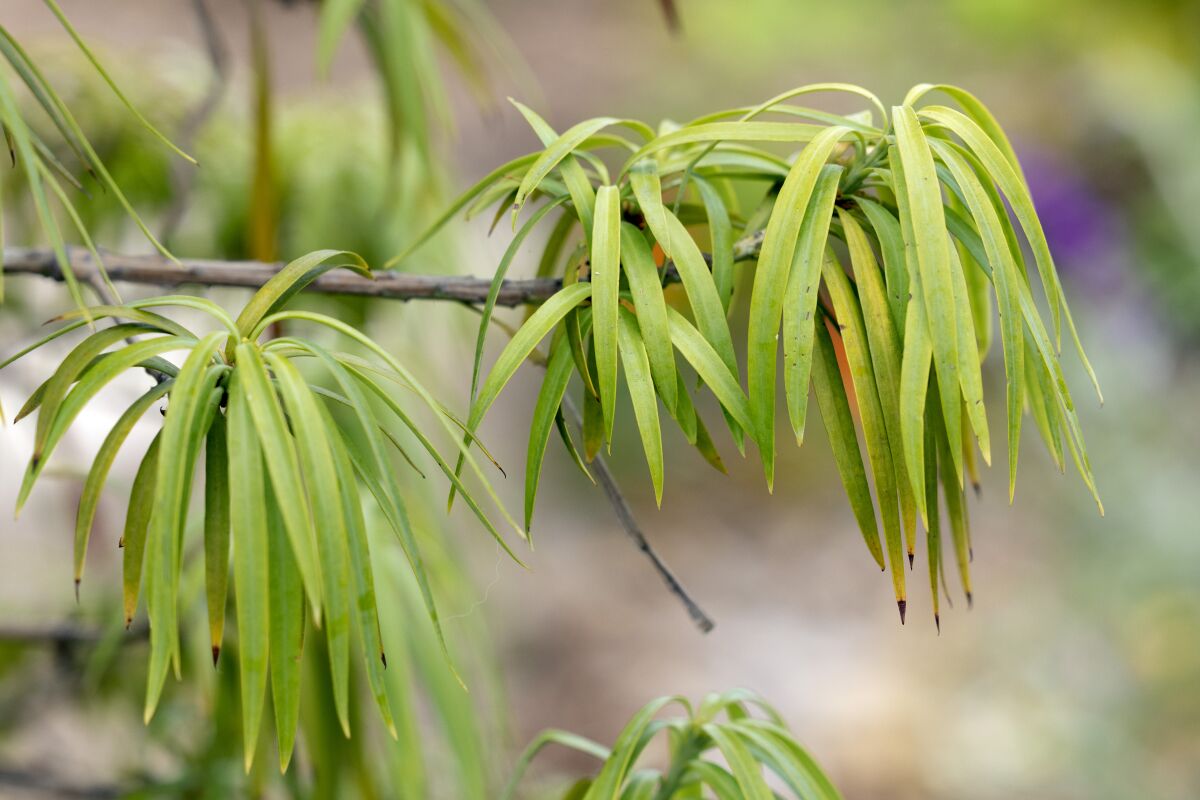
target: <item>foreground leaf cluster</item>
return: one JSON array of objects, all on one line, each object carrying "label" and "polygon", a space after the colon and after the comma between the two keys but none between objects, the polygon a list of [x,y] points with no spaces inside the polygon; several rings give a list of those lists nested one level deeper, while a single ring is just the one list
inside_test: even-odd
[{"label": "foreground leaf cluster", "polygon": [[[417,399],[444,435],[458,442],[465,427],[394,358],[357,330],[327,315],[284,308],[290,298],[323,273],[340,265],[370,276],[367,266],[353,254],[320,250],[290,263],[252,297],[236,319],[207,299],[170,295],[118,306],[93,306],[65,315],[67,323],[0,366],[86,325],[86,318],[120,320],[89,335],[76,345],[18,413],[17,420],[37,412],[34,450],[19,491],[18,508],[23,505],[58,444],[96,394],[129,370],[150,372],[157,382],[126,409],[104,440],[83,486],[75,533],[75,580],[81,580],[97,505],[114,460],[138,420],[163,401],[165,420],[140,462],[129,499],[122,540],[125,622],[133,621],[142,597],[149,617],[151,647],[145,713],[148,720],[157,706],[169,670],[181,671],[179,616],[182,561],[189,556],[188,518],[195,473],[202,473],[204,580],[214,662],[220,653],[230,588],[235,600],[246,762],[251,764],[269,686],[283,768],[290,760],[298,717],[301,654],[307,620],[324,633],[337,718],[349,735],[351,648],[357,638],[371,690],[387,727],[394,725],[383,675],[387,660],[381,642],[372,556],[363,505],[365,487],[405,555],[443,653],[446,648],[432,591],[391,451],[414,463],[390,427],[398,423],[444,472],[487,530],[511,554],[499,529],[398,396],[401,391]],[[332,350],[312,339],[266,334],[283,323],[321,326],[367,352],[372,358]],[[212,333],[195,333],[151,308],[202,311],[217,327]],[[485,473],[464,449],[463,456],[486,492],[496,499]],[[180,367],[163,356],[184,353]],[[509,527],[522,532],[496,502]]]}]

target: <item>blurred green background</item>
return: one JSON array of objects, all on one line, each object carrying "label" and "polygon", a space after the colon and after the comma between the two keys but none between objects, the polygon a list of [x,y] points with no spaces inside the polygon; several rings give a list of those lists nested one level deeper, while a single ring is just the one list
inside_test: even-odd
[{"label": "blurred green background", "polygon": [[[928,598],[914,591],[905,628],[897,622],[889,584],[868,565],[823,441],[784,449],[774,496],[767,495],[757,468],[720,441],[731,477],[714,475],[680,440],[668,440],[666,495],[657,512],[636,446],[614,465],[649,536],[718,624],[709,636],[700,636],[620,530],[603,498],[551,447],[528,572],[511,565],[457,510],[444,528],[474,579],[449,591],[443,610],[467,651],[473,625],[490,629],[512,719],[487,745],[501,765],[539,729],[551,725],[610,742],[627,716],[652,696],[749,686],[773,701],[848,798],[1195,798],[1200,788],[1200,259],[1200,4],[1193,1],[864,0],[842,3],[679,0],[683,31],[672,36],[652,0],[496,0],[487,4],[527,64],[496,72],[484,104],[460,81],[448,80],[454,130],[436,128],[434,148],[443,164],[390,183],[379,97],[362,53],[349,43],[325,80],[315,76],[311,9],[269,7],[268,24],[277,92],[275,138],[282,199],[278,251],[287,258],[318,246],[356,248],[375,260],[394,251],[458,189],[537,142],[503,97],[512,93],[561,129],[586,116],[686,119],[718,108],[752,103],[795,85],[825,80],[861,83],[892,103],[919,81],[967,86],[990,106],[1015,141],[1107,400],[1103,408],[1083,399],[1081,413],[1107,515],[1099,518],[1076,475],[1060,476],[1035,441],[1025,443],[1014,508],[1006,504],[1003,470],[987,473],[981,499],[973,503],[975,608],[943,609],[941,636],[934,631]],[[27,694],[28,668],[0,656],[0,765],[32,765],[72,785],[118,782],[142,761],[144,734],[126,707],[78,708],[78,665],[49,653],[34,655],[38,692]],[[182,0],[64,1],[62,6],[152,118],[170,130],[202,94],[209,76],[188,4]],[[17,523],[0,515],[0,617],[13,623],[84,618],[119,597],[116,551],[96,547],[81,611],[70,598],[70,529],[79,477],[60,456],[61,482],[43,487]],[[189,210],[172,245],[181,255],[244,257],[250,147],[246,19],[242,2],[213,2],[233,70],[222,105],[194,143],[201,166]],[[379,304],[370,310],[347,303],[345,314],[368,315],[372,332],[464,408],[475,316],[450,304]],[[168,158],[130,128],[65,55],[54,67],[89,130],[110,130],[103,152],[141,209],[161,213],[169,198]],[[488,275],[507,241],[503,225],[491,236],[479,220],[445,235],[406,268]],[[34,324],[65,308],[62,287],[13,277],[0,326],[4,355],[29,339]],[[502,462],[518,465],[539,376],[528,369],[497,405],[484,436]],[[53,63],[66,48],[51,18],[36,0],[6,0],[0,19]],[[10,507],[32,432],[9,426],[0,431],[0,507]],[[17,408],[51,365],[42,359],[5,372],[0,389],[6,408]],[[100,243],[129,251],[146,247],[104,211],[101,196],[94,222]],[[106,427],[103,416],[68,450],[85,466]],[[540,764],[544,775],[590,768],[586,759],[551,756]],[[519,508],[521,469],[510,469],[504,496]],[[123,498],[111,497],[103,511],[115,529]],[[991,363],[989,393],[1002,391],[1002,367]],[[625,445],[637,434],[619,423]]]}]

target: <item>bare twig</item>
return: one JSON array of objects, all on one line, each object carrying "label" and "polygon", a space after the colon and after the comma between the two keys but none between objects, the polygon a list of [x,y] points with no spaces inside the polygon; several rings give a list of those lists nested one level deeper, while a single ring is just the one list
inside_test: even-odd
[{"label": "bare twig", "polygon": [[[702,633],[709,633],[716,625],[691,596],[651,545],[640,528],[627,501],[621,492],[603,456],[598,454],[590,463],[591,471],[602,487],[618,519],[626,533],[638,548],[649,560],[666,585],[670,593],[677,597],[693,621]],[[570,395],[564,395],[562,406],[577,427],[582,429],[582,418]]]},{"label": "bare twig", "polygon": [[[282,267],[283,263],[184,259],[177,264],[157,255],[137,256],[103,253],[104,267],[112,281],[169,287],[189,286],[259,288]],[[490,278],[432,275],[378,271],[372,279],[345,272],[333,272],[322,276],[312,283],[307,291],[320,293],[364,296],[400,300],[444,300],[480,305],[486,301],[491,283]],[[8,247],[3,250],[3,270],[9,275],[33,275],[64,280],[52,249]],[[496,305],[508,307],[541,304],[563,287],[561,279],[549,278],[505,279],[497,296]],[[67,253],[71,269],[79,280],[88,281],[99,272],[94,258],[87,250],[72,249]],[[761,231],[737,241],[734,246],[735,261],[757,258],[762,238]],[[663,283],[678,283],[679,277],[673,263],[664,268]]]},{"label": "bare twig", "polygon": [[[159,256],[128,256],[104,254],[104,267],[113,281],[170,287],[186,286],[259,288],[281,268],[283,264],[246,261],[183,260],[178,266]],[[334,272],[321,276],[307,290],[321,293],[364,296],[403,300],[433,299],[482,304],[487,297],[491,281],[481,278],[380,272],[372,280],[350,273]],[[45,249],[5,248],[3,254],[5,275],[36,275],[62,280],[63,276],[52,251]],[[506,280],[497,299],[498,305],[510,306],[542,303],[561,288],[561,281],[556,279]],[[71,269],[81,280],[97,271],[94,259],[86,252],[72,250],[69,254]]]},{"label": "bare twig", "polygon": [[[28,645],[77,646],[96,644],[112,634],[99,628],[66,623],[43,625],[8,625],[0,626],[0,643],[10,643]],[[122,640],[133,641],[146,639],[148,632],[148,626],[140,625],[118,634]]]},{"label": "bare twig", "polygon": [[[174,138],[182,150],[190,150],[199,132],[217,108],[225,92],[228,80],[228,53],[214,20],[205,0],[192,0],[192,6],[211,68],[211,78],[205,94],[183,120]],[[159,240],[169,242],[176,232],[189,205],[196,177],[195,166],[173,158],[171,171],[172,193],[172,202],[164,215]]]}]

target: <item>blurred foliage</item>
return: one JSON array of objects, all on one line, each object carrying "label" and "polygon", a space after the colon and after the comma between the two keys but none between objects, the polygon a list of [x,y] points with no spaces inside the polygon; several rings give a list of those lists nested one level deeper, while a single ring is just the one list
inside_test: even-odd
[{"label": "blurred foliage", "polygon": [[[548,745],[559,745],[594,757],[604,762],[595,777],[582,778],[560,795],[563,800],[678,800],[713,796],[722,800],[778,800],[783,797],[798,800],[841,800],[838,792],[803,747],[797,743],[777,711],[754,693],[741,689],[708,696],[695,708],[683,697],[660,697],[640,709],[623,729],[611,749],[567,731],[551,730],[541,733],[521,755],[504,797],[512,798],[529,763]],[[665,770],[637,767],[650,743],[663,732],[668,740],[669,760]],[[686,716],[658,719],[660,712],[675,705],[683,706]],[[770,788],[765,772],[787,788],[785,793]],[[713,760],[708,753],[720,755],[721,761]]]},{"label": "blurred foliage", "polygon": [[[357,674],[352,676],[349,698],[353,739],[341,736],[324,639],[311,627],[299,669],[305,675],[295,767],[282,776],[269,758],[259,758],[248,774],[243,769],[241,700],[236,639],[231,641],[217,666],[212,665],[203,598],[204,566],[199,558],[183,562],[183,657],[190,679],[167,689],[156,715],[144,732],[132,728],[115,757],[121,797],[213,798],[286,795],[303,798],[490,798],[502,771],[499,762],[507,737],[504,699],[484,617],[473,612],[476,591],[427,510],[429,501],[418,492],[407,495],[433,589],[449,607],[468,610],[454,619],[449,638],[472,693],[466,693],[446,666],[430,628],[408,622],[425,614],[420,589],[382,522],[368,508],[380,603],[390,610],[380,618],[384,644],[389,657],[384,686],[396,720],[397,738],[393,739],[377,720],[374,697]],[[118,621],[121,609],[101,604],[88,610],[85,618],[108,621],[99,642],[67,645],[46,653],[44,644],[0,643],[1,686],[15,690],[37,680],[42,690],[0,692],[0,716],[10,734],[58,700],[69,702],[77,713],[91,719],[110,708],[125,718],[131,696],[143,691],[147,673],[143,648],[136,640],[145,628],[126,634]],[[269,722],[263,726],[261,746],[268,745],[274,730]]]},{"label": "blurred foliage", "polygon": [[[372,104],[346,96],[284,105],[274,112],[272,146],[273,177],[278,204],[273,249],[287,257],[327,247],[350,250],[376,265],[397,252],[440,210],[439,190],[442,178],[411,149],[402,148],[394,165],[386,147],[386,121]],[[250,258],[251,187],[254,173],[254,118],[230,109],[228,101],[199,130],[193,149],[200,164],[179,231],[168,244],[188,257],[235,259]],[[99,79],[69,52],[38,52],[38,58],[48,72],[65,77],[63,94],[90,137],[98,154],[133,205],[152,221],[164,213],[173,201],[170,153],[148,146],[135,121],[117,111],[100,91]],[[129,96],[163,116],[165,129],[172,130],[203,93],[197,63],[165,61],[155,74],[122,62],[113,71]],[[119,200],[107,192],[90,192],[78,206],[81,221],[95,241],[117,247],[127,239],[127,225]],[[5,174],[9,241],[39,243],[25,185],[16,175]],[[434,250],[422,268],[436,270],[446,262],[438,257]]]}]

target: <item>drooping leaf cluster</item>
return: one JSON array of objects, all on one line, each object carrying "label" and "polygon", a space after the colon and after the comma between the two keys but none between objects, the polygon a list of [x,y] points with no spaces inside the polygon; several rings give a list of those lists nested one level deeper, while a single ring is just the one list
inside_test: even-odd
[{"label": "drooping leaf cluster", "polygon": [[[695,708],[683,697],[659,697],[638,711],[619,735],[611,749],[576,734],[558,730],[546,730],[530,744],[520,758],[503,798],[512,798],[529,764],[548,745],[558,745],[598,758],[603,763],[596,776],[579,779],[562,796],[563,800],[663,800],[711,796],[724,800],[772,800],[779,797],[800,800],[837,800],[842,796],[804,748],[798,744],[780,715],[759,696],[744,689],[709,695]],[[668,740],[669,760],[665,770],[637,766],[651,741],[665,732]],[[659,720],[658,715],[673,704],[682,706],[687,715]],[[787,790],[773,790],[768,774]]]},{"label": "drooping leaf cluster", "polygon": [[[559,134],[534,112],[517,103],[544,147],[497,168],[459,199],[434,228],[393,261],[402,259],[455,214],[496,206],[496,221],[513,208],[514,228],[527,204],[539,207],[521,224],[497,269],[480,326],[468,426],[473,432],[517,369],[548,336],[547,369],[531,423],[526,478],[526,526],[532,515],[544,452],[553,426],[580,467],[611,440],[621,374],[630,396],[656,496],[661,500],[664,474],[661,409],[711,464],[723,467],[693,395],[698,386],[715,396],[739,451],[747,438],[758,447],[769,487],[775,478],[777,384],[782,371],[788,421],[798,443],[804,438],[811,387],[861,534],[879,567],[889,564],[902,617],[907,603],[903,561],[913,562],[919,519],[925,524],[935,620],[943,549],[940,485],[954,554],[969,599],[970,541],[963,476],[977,483],[977,457],[991,463],[992,439],[984,401],[982,362],[992,347],[995,307],[1006,378],[1005,414],[1010,500],[1015,487],[1021,421],[1028,410],[1060,470],[1068,452],[1089,489],[1096,492],[1075,408],[1058,355],[1064,326],[1094,384],[1045,237],[1014,150],[996,120],[978,99],[958,87],[920,85],[889,112],[873,93],[847,84],[813,84],[780,95],[756,107],[731,109],[655,129],[641,122],[606,117],[586,120]],[[480,355],[499,289],[522,242],[552,215],[536,275],[562,277],[562,289],[529,316],[480,382]],[[583,413],[583,457],[563,426],[562,401],[573,375],[578,375]],[[796,104],[797,97],[833,91],[867,102],[864,111],[843,116]],[[736,286],[749,283],[744,362],[740,361],[728,319]],[[734,264],[754,260],[753,280],[742,281]],[[940,91],[953,105],[929,104],[927,97]],[[778,146],[802,148],[781,156]]]},{"label": "drooping leaf cluster", "polygon": [[[443,433],[458,442],[465,427],[394,358],[358,330],[326,315],[284,308],[288,300],[323,273],[340,266],[371,275],[357,255],[321,250],[290,263],[250,299],[236,319],[211,301],[189,296],[159,297],[118,306],[92,306],[65,315],[67,324],[5,361],[0,367],[94,320],[112,318],[117,323],[95,331],[75,346],[19,412],[17,420],[37,412],[34,451],[19,491],[18,508],[24,503],[57,445],[98,392],[132,369],[149,371],[158,381],[124,411],[102,444],[82,489],[75,534],[75,576],[81,580],[96,508],[113,462],[135,424],[153,407],[165,403],[165,419],[141,461],[130,493],[122,540],[125,621],[132,621],[143,596],[150,625],[150,667],[145,709],[147,719],[155,712],[169,669],[180,671],[179,615],[182,562],[189,554],[188,516],[195,473],[203,474],[203,550],[206,597],[214,661],[220,653],[230,586],[235,599],[246,765],[253,757],[268,685],[274,709],[282,767],[290,760],[298,718],[301,652],[307,619],[324,632],[338,721],[348,735],[351,641],[359,640],[368,681],[386,725],[394,724],[384,682],[385,657],[380,636],[373,561],[363,507],[365,487],[405,555],[441,649],[446,650],[435,601],[403,494],[393,451],[414,464],[390,426],[406,430],[450,480],[482,524],[511,555],[500,530],[397,394],[413,394]],[[310,323],[340,336],[371,355],[369,359],[296,336],[263,336],[282,323]],[[183,308],[206,313],[218,326],[212,333],[198,334],[150,308]],[[481,467],[462,447],[464,458],[512,530],[523,532],[501,507]],[[168,353],[185,353],[181,367],[163,357]]]}]

